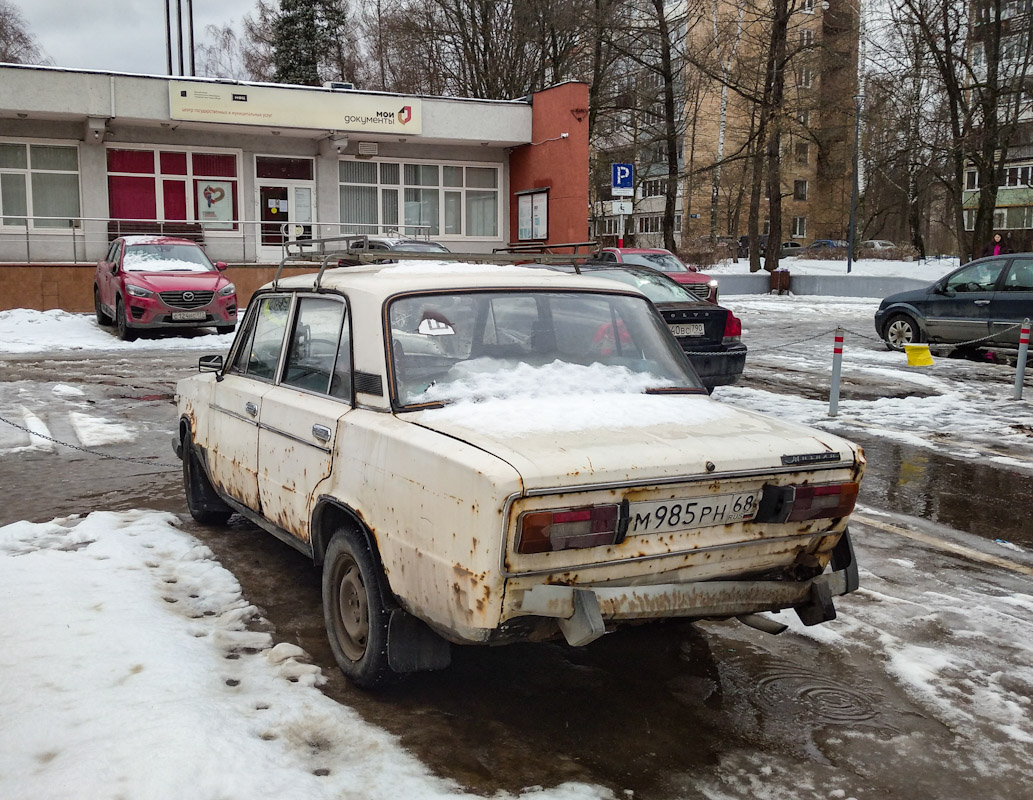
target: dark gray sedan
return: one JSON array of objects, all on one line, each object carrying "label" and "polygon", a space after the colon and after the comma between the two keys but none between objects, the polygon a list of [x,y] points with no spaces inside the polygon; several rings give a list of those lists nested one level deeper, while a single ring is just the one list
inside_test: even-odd
[{"label": "dark gray sedan", "polygon": [[984,258],[969,263],[927,287],[895,294],[884,299],[875,315],[875,328],[890,349],[901,350],[907,344],[926,342],[969,345],[973,347],[1017,347],[1020,329],[1015,325],[1033,316],[1033,252]]}]

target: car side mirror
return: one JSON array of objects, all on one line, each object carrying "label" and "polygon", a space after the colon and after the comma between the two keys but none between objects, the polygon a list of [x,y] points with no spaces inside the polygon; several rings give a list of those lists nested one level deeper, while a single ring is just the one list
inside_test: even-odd
[{"label": "car side mirror", "polygon": [[218,271],[225,271],[228,266],[226,262],[220,261],[216,261],[215,265]]},{"label": "car side mirror", "polygon": [[198,369],[200,373],[222,372],[224,364],[224,359],[222,355],[206,355],[200,357],[198,363]]}]

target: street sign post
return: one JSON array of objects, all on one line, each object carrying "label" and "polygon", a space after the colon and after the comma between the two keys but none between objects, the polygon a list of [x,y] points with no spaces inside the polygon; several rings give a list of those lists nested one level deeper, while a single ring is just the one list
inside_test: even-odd
[{"label": "street sign post", "polygon": [[[620,163],[611,163],[611,193],[613,198],[634,196],[634,164]],[[632,214],[630,202],[619,203],[614,201],[613,212],[618,218],[618,236],[617,247],[623,247],[624,216]]]}]

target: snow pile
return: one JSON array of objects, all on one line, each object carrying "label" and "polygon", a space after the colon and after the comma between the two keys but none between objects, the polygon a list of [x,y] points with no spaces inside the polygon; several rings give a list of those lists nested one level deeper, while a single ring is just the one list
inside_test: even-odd
[{"label": "snow pile", "polygon": [[[315,688],[324,679],[299,648],[247,628],[258,612],[242,598],[239,584],[197,540],[174,529],[176,517],[160,512],[103,513],[40,524],[21,522],[0,528],[0,602],[5,610],[4,647],[0,652],[0,680],[5,705],[0,720],[0,796],[8,800],[38,800],[116,796],[176,800],[251,800],[264,797],[317,798],[438,798],[463,796],[455,783],[433,777],[386,733],[364,722],[354,711],[327,698]],[[584,800],[613,797],[607,790],[568,783],[551,791],[524,792],[520,797]]]},{"label": "snow pile", "polygon": [[36,353],[41,352],[54,353],[84,351],[133,351],[167,349],[171,348],[226,352],[233,340],[233,334],[205,334],[206,329],[176,332],[175,336],[157,336],[153,338],[140,338],[132,343],[119,340],[113,327],[100,327],[92,314],[73,313],[59,310],[39,311],[24,309],[0,310],[0,354]]},{"label": "snow pile", "polygon": [[[810,259],[790,257],[780,259],[780,269],[787,269],[792,275],[828,275],[907,278],[927,281],[931,283],[959,266],[959,260],[953,257],[919,261],[899,261],[883,259],[860,259],[852,262],[850,274],[846,272],[846,259]],[[750,272],[748,259],[740,258],[737,263],[729,259],[703,269],[707,274],[746,274]]]}]

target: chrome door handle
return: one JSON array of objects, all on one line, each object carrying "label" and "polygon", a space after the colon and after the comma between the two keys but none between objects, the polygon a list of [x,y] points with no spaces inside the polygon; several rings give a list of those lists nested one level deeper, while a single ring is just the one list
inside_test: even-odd
[{"label": "chrome door handle", "polygon": [[258,415],[258,408],[257,404],[249,401],[245,405],[245,409],[246,413],[253,417]]},{"label": "chrome door handle", "polygon": [[329,442],[331,437],[331,431],[329,427],[319,424],[314,424],[312,427],[312,435],[317,439],[323,442]]},{"label": "chrome door handle", "polygon": [[983,306],[985,305],[989,305],[991,301],[987,299],[980,299],[982,300],[977,300],[973,301],[975,305]]}]

